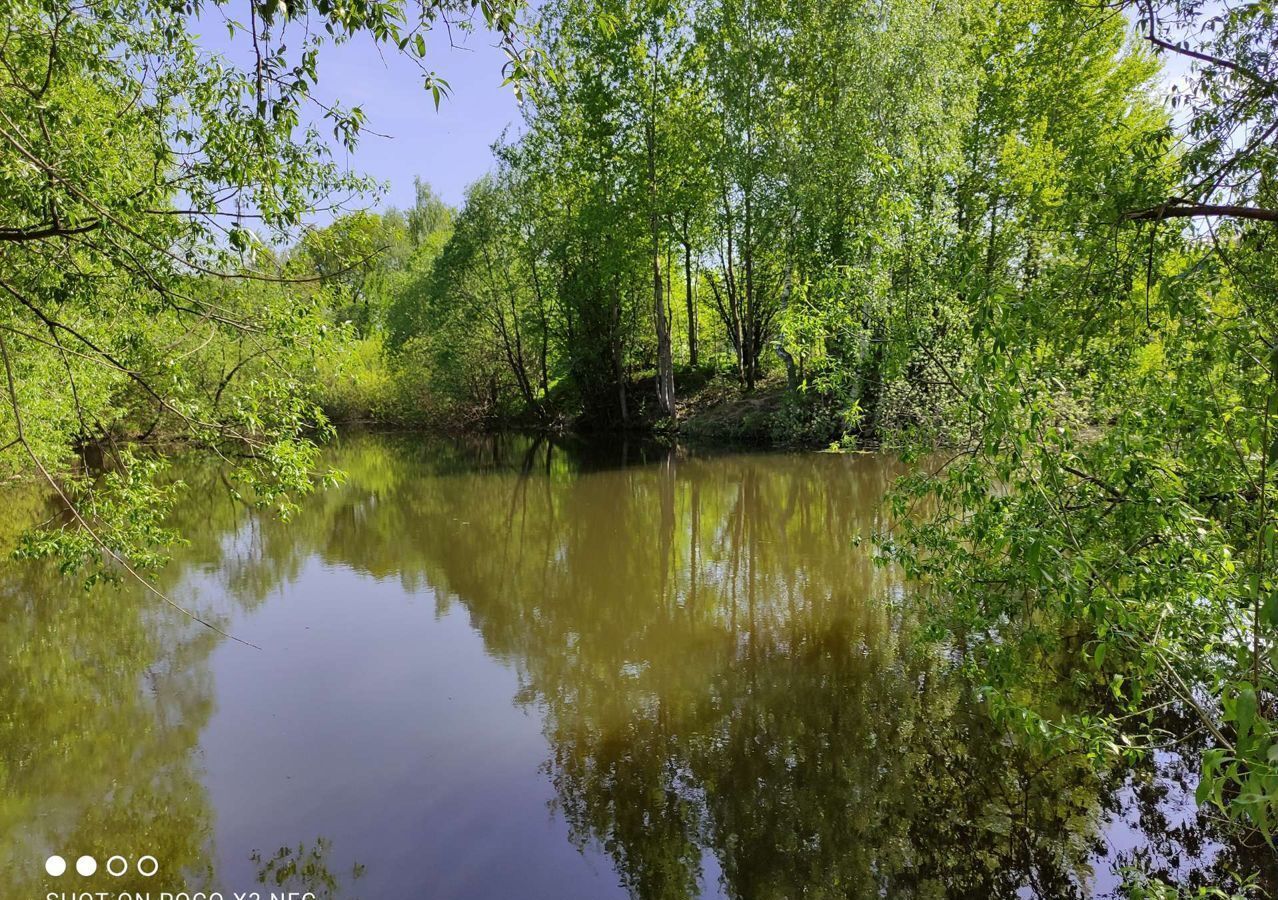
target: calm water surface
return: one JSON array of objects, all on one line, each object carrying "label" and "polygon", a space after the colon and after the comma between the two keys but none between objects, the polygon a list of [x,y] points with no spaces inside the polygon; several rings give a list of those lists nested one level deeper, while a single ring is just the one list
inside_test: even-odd
[{"label": "calm water surface", "polygon": [[[178,524],[192,542],[160,577],[167,592],[261,649],[225,640],[128,586],[79,592],[45,568],[8,565],[0,585],[0,898],[44,898],[48,891],[128,891],[312,891],[322,899],[613,898],[1105,895],[1117,864],[1140,855],[1187,877],[1203,839],[1177,798],[1176,775],[1095,777],[1075,758],[1044,759],[997,734],[949,660],[917,649],[897,577],[873,561],[872,536],[887,525],[878,502],[899,467],[886,457],[824,455],[709,455],[618,447],[594,450],[510,437],[463,444],[360,436],[329,452],[348,482],[310,498],[289,526],[235,507],[217,470],[192,468]],[[46,876],[42,861],[51,853],[98,858],[96,875]],[[108,876],[101,867],[110,855],[157,858],[157,876]],[[12,522],[36,515],[13,502]]]}]

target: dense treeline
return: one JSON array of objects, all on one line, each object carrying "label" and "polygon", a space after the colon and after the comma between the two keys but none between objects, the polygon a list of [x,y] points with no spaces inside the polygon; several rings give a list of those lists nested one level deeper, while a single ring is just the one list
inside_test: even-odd
[{"label": "dense treeline", "polygon": [[1135,248],[1136,230],[1114,235],[1112,223],[1169,195],[1172,164],[1167,112],[1152,93],[1157,67],[1119,15],[1066,3],[963,3],[936,10],[917,4],[551,3],[541,8],[534,35],[549,73],[530,94],[523,134],[499,149],[498,169],[472,189],[441,252],[382,298],[389,350],[404,355],[436,406],[458,412],[618,427],[676,419],[676,372],[692,386],[699,371],[724,373],[749,392],[768,379],[785,387],[789,400],[778,423],[782,436],[821,444],[846,436],[884,438],[921,425],[937,433],[962,423],[952,383],[969,369],[980,302],[1045,284],[1114,239]]},{"label": "dense treeline", "polygon": [[[990,709],[1020,734],[1096,758],[1147,753],[1184,736],[1161,731],[1155,711],[1174,706],[1210,738],[1198,794],[1268,841],[1278,815],[1278,601],[1272,499],[1278,455],[1278,262],[1272,246],[1278,221],[1278,24],[1272,0],[1218,4],[1187,0],[819,3],[795,0],[548,0],[516,39],[514,10],[496,2],[247,4],[240,22],[227,2],[8,0],[0,58],[0,348],[5,378],[0,440],[6,473],[40,472],[68,498],[69,521],[26,536],[20,552],[108,570],[159,562],[164,509],[177,488],[159,488],[142,445],[181,438],[236,460],[237,491],[287,512],[317,479],[312,441],[335,418],[476,423],[496,419],[610,428],[684,425],[693,389],[732,380],[743,397],[771,396],[770,435],[814,444],[874,439],[921,451],[946,448],[898,490],[900,518],[882,545],[916,579],[939,635],[968,635]],[[320,44],[362,36],[420,59],[430,23],[476,9],[506,36],[526,120],[460,210],[448,210],[423,186],[408,212],[346,214],[346,196],[367,186],[336,167],[310,116],[352,145],[364,124],[361,111],[312,102]],[[200,51],[190,17],[223,22],[256,53],[243,68]],[[1069,715],[1026,699],[1025,683],[1068,680],[1096,695],[1093,713]],[[81,463],[96,454],[110,461],[102,478]],[[1175,83],[1159,71],[1160,57],[1176,61]],[[327,228],[302,227],[322,210]]]}]

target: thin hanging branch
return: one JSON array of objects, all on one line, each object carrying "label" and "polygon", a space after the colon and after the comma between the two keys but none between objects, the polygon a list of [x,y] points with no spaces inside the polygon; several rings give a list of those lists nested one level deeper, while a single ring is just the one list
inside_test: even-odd
[{"label": "thin hanging branch", "polygon": [[70,512],[74,520],[100,549],[117,563],[146,590],[190,619],[235,642],[260,650],[260,646],[233,635],[171,599],[140,574],[126,559],[106,542],[89,524],[36,454],[27,439],[6,339],[0,330],[0,358],[3,362],[6,378],[7,392],[15,421],[16,439],[7,446],[20,445],[41,475],[49,484]]}]

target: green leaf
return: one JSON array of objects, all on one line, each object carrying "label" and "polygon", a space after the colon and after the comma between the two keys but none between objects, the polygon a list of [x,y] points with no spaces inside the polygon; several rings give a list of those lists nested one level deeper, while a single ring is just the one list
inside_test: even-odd
[{"label": "green leaf", "polygon": [[1255,718],[1258,706],[1255,690],[1249,685],[1244,685],[1238,692],[1234,706],[1234,719],[1240,735],[1250,734]]},{"label": "green leaf", "polygon": [[1261,619],[1262,623],[1272,626],[1278,626],[1278,589],[1270,592],[1266,599],[1261,611]]}]

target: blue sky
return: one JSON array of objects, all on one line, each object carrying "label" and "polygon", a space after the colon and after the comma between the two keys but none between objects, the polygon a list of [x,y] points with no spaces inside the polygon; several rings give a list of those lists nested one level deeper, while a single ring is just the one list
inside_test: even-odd
[{"label": "blue sky", "polygon": [[[372,206],[407,206],[413,202],[415,175],[424,178],[449,204],[460,205],[467,185],[487,172],[494,163],[490,147],[508,126],[514,131],[521,119],[513,89],[502,86],[505,55],[496,45],[496,37],[478,28],[468,33],[453,29],[451,36],[440,26],[428,36],[428,66],[451,84],[451,95],[443,100],[437,112],[430,94],[423,89],[420,69],[392,47],[380,51],[367,38],[324,47],[320,54],[318,100],[361,106],[367,116],[366,127],[389,137],[366,133],[354,154],[337,145],[334,157],[354,170],[390,184],[386,196]],[[248,41],[241,35],[231,42],[220,20],[203,21],[197,27],[202,45],[241,64],[247,63]]]}]

